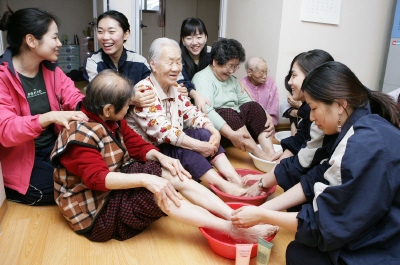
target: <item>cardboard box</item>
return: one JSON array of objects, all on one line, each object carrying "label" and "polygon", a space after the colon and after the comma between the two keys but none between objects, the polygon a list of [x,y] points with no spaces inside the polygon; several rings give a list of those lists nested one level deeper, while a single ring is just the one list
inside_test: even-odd
[{"label": "cardboard box", "polygon": [[2,223],[8,208],[7,202],[5,194],[3,177],[2,173],[1,162],[0,164],[0,232],[1,234]]}]

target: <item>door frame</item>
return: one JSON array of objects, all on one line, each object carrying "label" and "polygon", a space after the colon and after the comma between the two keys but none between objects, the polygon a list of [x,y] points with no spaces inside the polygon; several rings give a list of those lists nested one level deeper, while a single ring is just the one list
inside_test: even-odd
[{"label": "door frame", "polygon": [[4,49],[3,36],[3,31],[0,31],[0,54],[3,54],[4,53]]},{"label": "door frame", "polygon": [[136,30],[132,31],[131,32],[130,37],[131,41],[132,49],[140,54],[142,54],[142,29],[140,25],[141,25],[142,15],[142,9],[141,2],[143,1],[138,0],[136,1],[131,1],[132,7],[131,5],[132,18],[132,22],[131,20],[132,26],[130,27]]},{"label": "door frame", "polygon": [[225,37],[226,35],[226,27],[227,9],[227,0],[220,0],[220,8],[219,21],[220,25],[219,26],[219,37]]},{"label": "door frame", "polygon": [[[109,10],[113,10],[113,4],[114,4],[113,0],[94,0],[92,1],[93,5],[93,22],[95,23],[97,22],[98,14],[98,6],[99,6],[98,2],[100,2],[101,3],[103,8],[101,12],[105,12]],[[97,27],[96,23],[93,28],[94,45],[94,49],[96,52],[99,48],[99,44],[97,40],[96,39]]]}]

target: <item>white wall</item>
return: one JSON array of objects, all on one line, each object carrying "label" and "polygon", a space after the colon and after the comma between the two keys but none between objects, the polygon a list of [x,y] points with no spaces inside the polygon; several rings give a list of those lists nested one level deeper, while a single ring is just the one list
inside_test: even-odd
[{"label": "white wall", "polygon": [[[63,34],[69,35],[68,36],[69,43],[72,43],[74,34],[81,36],[84,28],[89,26],[89,22],[93,21],[93,7],[92,0],[28,0],[30,1],[22,0],[9,0],[9,5],[12,10],[15,11],[22,8],[35,7],[40,8],[52,13],[58,17],[61,22],[61,26],[59,29],[59,33],[60,39]],[[7,9],[5,0],[0,0],[0,17]],[[6,42],[6,38],[4,38],[3,42]]]},{"label": "white wall", "polygon": [[[254,56],[261,56],[266,60],[270,71],[270,75],[275,79],[276,71],[276,66],[278,63],[278,54],[280,43],[280,37],[282,10],[282,5],[281,1],[271,0],[249,0],[245,1],[235,0],[229,0],[227,3],[227,13],[225,37],[237,39],[243,46],[246,52],[246,58]],[[243,64],[235,74],[238,78],[243,78],[246,74]]]},{"label": "white wall", "polygon": [[[335,59],[349,66],[366,86],[374,90],[380,90],[385,66],[395,4],[396,0],[373,0],[369,1],[361,0],[341,0],[341,16],[339,25],[304,22],[300,21],[301,0],[284,0],[280,1],[270,0],[228,0],[226,31],[226,37],[238,39],[245,47],[247,57],[258,54],[265,58],[271,71],[270,76],[274,78],[278,87],[281,102],[286,99],[287,93],[283,85],[283,81],[293,58],[301,52],[317,48],[328,51]],[[243,77],[245,73],[243,67],[236,72],[236,77]]]}]

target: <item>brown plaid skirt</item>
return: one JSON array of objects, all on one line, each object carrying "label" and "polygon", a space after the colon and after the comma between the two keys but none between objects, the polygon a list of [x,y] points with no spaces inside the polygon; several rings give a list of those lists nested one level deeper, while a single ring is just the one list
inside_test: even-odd
[{"label": "brown plaid skirt", "polygon": [[[158,206],[152,193],[145,188],[135,188],[123,190],[114,190],[110,193],[110,197],[101,210],[90,231],[84,235],[91,241],[104,242],[111,239],[124,240],[134,237],[140,233],[151,223],[157,220],[161,217],[165,215]],[[128,173],[146,173],[161,176],[161,166],[158,162],[152,161],[142,162],[136,161],[124,170]]]}]

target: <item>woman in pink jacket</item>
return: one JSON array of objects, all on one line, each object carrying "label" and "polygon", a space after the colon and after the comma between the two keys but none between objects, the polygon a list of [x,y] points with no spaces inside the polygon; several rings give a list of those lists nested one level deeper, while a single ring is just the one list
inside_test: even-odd
[{"label": "woman in pink jacket", "polygon": [[48,12],[35,8],[25,8],[14,12],[10,10],[6,11],[0,21],[0,30],[7,31],[7,41],[9,46],[0,59],[0,159],[2,166],[7,199],[30,205],[44,205],[54,203],[53,167],[50,163],[49,158],[61,126],[68,127],[68,122],[72,120],[87,120],[86,115],[79,111],[74,111],[77,104],[84,97],[71,81],[54,62],[58,60],[58,50],[61,46],[58,36],[58,19]]}]

